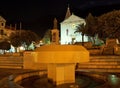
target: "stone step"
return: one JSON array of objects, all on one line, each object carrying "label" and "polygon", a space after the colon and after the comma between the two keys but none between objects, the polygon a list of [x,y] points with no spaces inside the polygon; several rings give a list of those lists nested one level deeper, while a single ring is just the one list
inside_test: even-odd
[{"label": "stone step", "polygon": [[23,64],[23,61],[21,60],[16,61],[18,60],[14,61],[15,60],[2,60],[4,61],[0,61],[0,65],[7,64]]},{"label": "stone step", "polygon": [[24,64],[21,62],[3,62],[5,63],[0,63],[0,65],[7,64]]},{"label": "stone step", "polygon": [[113,62],[117,61],[115,62],[120,62],[120,59],[93,59],[91,60],[90,58],[90,62],[96,62],[94,61],[98,62],[96,61],[101,62],[110,62],[115,61]]},{"label": "stone step", "polygon": [[88,68],[86,69],[91,68],[89,69],[94,68],[100,69],[98,68],[103,69],[110,69],[119,68],[120,70],[120,65],[111,65],[107,64],[109,65],[78,65],[78,69],[83,69],[84,67],[84,69]]},{"label": "stone step", "polygon": [[4,61],[3,62],[7,61],[11,61],[20,62],[23,60],[0,60],[0,62]]},{"label": "stone step", "polygon": [[110,56],[90,56],[90,60],[99,59],[106,60],[110,60],[108,59],[112,60],[110,59],[115,59],[119,60],[120,58],[120,56],[114,56],[108,55]]},{"label": "stone step", "polygon": [[4,60],[6,61],[2,60],[4,61],[0,61],[0,65],[2,63],[23,63],[23,61],[19,60],[18,61],[10,60]]},{"label": "stone step", "polygon": [[0,64],[0,68],[6,68],[11,69],[9,68],[16,69],[23,69],[23,66],[19,65],[21,66],[17,65],[3,65],[5,66],[1,65]]},{"label": "stone step", "polygon": [[107,63],[114,62],[120,63],[120,56],[90,56],[90,61],[88,62],[92,62],[95,63],[93,62],[98,63],[96,62],[102,63],[109,62]]},{"label": "stone step", "polygon": [[0,68],[23,68],[23,63],[0,63]]},{"label": "stone step", "polygon": [[81,71],[85,71],[88,72],[86,71],[100,72],[120,72],[120,56],[90,56],[90,61],[86,63],[82,63],[78,64],[78,66],[77,70]]},{"label": "stone step", "polygon": [[98,61],[90,61],[92,62],[80,63],[78,64],[81,65],[107,65],[105,64],[114,65],[118,65],[120,63],[116,61],[107,62],[105,61],[100,61],[102,62]]},{"label": "stone step", "polygon": [[0,61],[5,60],[23,60],[23,57],[0,57]]},{"label": "stone step", "polygon": [[23,68],[23,58],[21,57],[6,57],[2,56],[4,57],[0,57],[0,68]]},{"label": "stone step", "polygon": [[119,68],[111,69],[106,68],[108,69],[103,68],[99,69],[101,68],[97,69],[98,68],[90,68],[92,69],[88,68],[83,69],[85,68],[79,68],[81,69],[77,69],[76,71],[85,72],[98,72],[96,73],[100,72],[104,72],[107,73],[107,72],[111,73],[115,72],[113,73],[120,73],[120,69]]},{"label": "stone step", "polygon": [[0,63],[12,62],[16,62],[14,63],[19,62],[23,62],[23,60],[21,59],[16,60],[10,59],[4,60],[6,59],[2,59],[1,58]]},{"label": "stone step", "polygon": [[0,57],[0,60],[9,60],[7,59],[18,60],[23,58],[17,58],[19,57],[15,58],[17,57],[12,58],[14,57],[10,58],[11,57],[7,58],[9,57]]}]

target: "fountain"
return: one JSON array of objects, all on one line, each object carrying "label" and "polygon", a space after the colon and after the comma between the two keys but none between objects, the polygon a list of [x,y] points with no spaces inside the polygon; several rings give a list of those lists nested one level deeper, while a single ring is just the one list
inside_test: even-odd
[{"label": "fountain", "polygon": [[[49,66],[47,67],[48,75],[48,79],[52,81],[53,83],[53,84],[57,85],[67,83],[74,83],[75,81],[75,69],[76,63],[88,62],[89,60],[89,53],[84,47],[76,45],[47,45],[40,47],[35,50],[35,51],[30,53],[26,52],[25,51],[24,58],[24,63],[27,63],[25,64],[24,64],[24,68],[27,69],[34,68],[35,70],[35,64],[40,64],[45,63]],[[30,65],[28,65],[30,61],[31,62],[33,63]],[[39,69],[37,66],[36,69]]]}]

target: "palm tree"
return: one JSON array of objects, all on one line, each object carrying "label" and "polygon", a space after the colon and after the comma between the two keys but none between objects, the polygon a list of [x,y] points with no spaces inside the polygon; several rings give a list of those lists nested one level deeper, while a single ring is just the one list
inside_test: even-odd
[{"label": "palm tree", "polygon": [[86,28],[86,25],[85,27],[84,23],[77,25],[75,30],[77,30],[73,33],[81,33],[82,37],[82,45],[84,45],[84,36]]}]

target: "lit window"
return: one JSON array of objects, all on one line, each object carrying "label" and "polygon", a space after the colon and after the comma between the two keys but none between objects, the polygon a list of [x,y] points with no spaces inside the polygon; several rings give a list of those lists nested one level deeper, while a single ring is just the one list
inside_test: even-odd
[{"label": "lit window", "polygon": [[75,28],[77,26],[74,24],[72,24],[72,28]]}]

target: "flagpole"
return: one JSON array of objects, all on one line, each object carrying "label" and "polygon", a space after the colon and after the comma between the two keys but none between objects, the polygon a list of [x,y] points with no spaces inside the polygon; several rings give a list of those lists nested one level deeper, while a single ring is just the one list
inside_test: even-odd
[{"label": "flagpole", "polygon": [[22,23],[20,21],[20,31],[22,28]]},{"label": "flagpole", "polygon": [[20,37],[21,35],[22,23],[20,21]]},{"label": "flagpole", "polygon": [[17,24],[15,24],[15,32],[17,28]]}]

